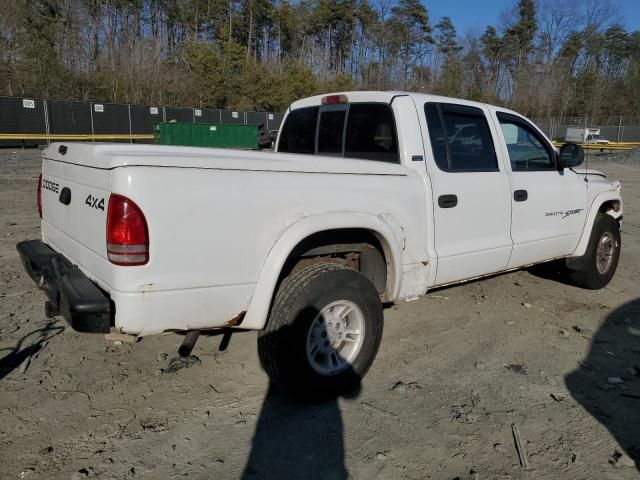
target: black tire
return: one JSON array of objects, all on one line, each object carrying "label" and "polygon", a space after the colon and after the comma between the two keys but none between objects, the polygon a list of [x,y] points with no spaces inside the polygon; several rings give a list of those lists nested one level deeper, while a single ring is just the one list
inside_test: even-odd
[{"label": "black tire", "polygon": [[[619,259],[621,248],[621,240],[619,222],[608,214],[598,214],[594,222],[588,245],[585,253],[582,257],[569,259],[567,261],[570,281],[575,285],[583,288],[596,290],[605,287],[611,280],[615,273]],[[605,235],[611,235],[613,242],[613,250],[611,254],[611,261],[606,270],[600,271],[597,266],[598,252],[598,245]]]},{"label": "black tire", "polygon": [[[258,334],[258,350],[261,364],[273,383],[285,389],[288,393],[306,400],[323,400],[355,389],[370,367],[377,353],[381,341],[383,329],[383,315],[382,306],[378,293],[372,283],[360,273],[338,264],[328,263],[318,263],[301,268],[283,280],[276,295],[266,328]],[[362,312],[364,319],[364,333],[360,350],[344,370],[330,375],[318,373],[310,363],[307,353],[307,337],[313,321],[325,307],[338,300],[353,302]]]}]

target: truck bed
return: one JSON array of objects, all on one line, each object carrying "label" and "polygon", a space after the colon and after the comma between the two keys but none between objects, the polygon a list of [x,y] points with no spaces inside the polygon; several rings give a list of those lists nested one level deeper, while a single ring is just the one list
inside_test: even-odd
[{"label": "truck bed", "polygon": [[[61,144],[53,144],[44,152],[43,183],[54,189],[43,189],[42,240],[65,257],[112,297],[116,305],[115,326],[122,332],[144,335],[170,330],[221,327],[248,312],[244,326],[258,326],[265,318],[252,318],[250,307],[256,284],[276,243],[292,228],[305,228],[305,219],[333,212],[349,212],[350,227],[358,227],[358,216],[392,230],[406,248],[397,268],[405,264],[421,265],[427,254],[419,254],[425,237],[424,187],[420,178],[401,165],[364,160],[272,153],[222,150],[187,147],[75,144],[68,145],[65,154]],[[105,243],[107,206],[111,193],[132,199],[144,212],[149,230],[149,262],[140,266],[119,266],[109,262]],[[73,201],[68,205],[61,204],[58,197],[63,187],[71,188]],[[341,227],[327,222],[326,229]]]}]

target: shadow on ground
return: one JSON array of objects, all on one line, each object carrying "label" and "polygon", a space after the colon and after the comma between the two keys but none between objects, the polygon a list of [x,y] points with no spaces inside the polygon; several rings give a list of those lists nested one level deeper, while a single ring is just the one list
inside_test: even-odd
[{"label": "shadow on ground", "polygon": [[554,261],[537,264],[527,268],[528,273],[538,278],[549,280],[566,285],[575,287],[575,283],[572,282],[569,269],[565,265],[564,260],[557,260]]},{"label": "shadow on ground", "polygon": [[[290,350],[281,354],[295,364],[294,358],[298,360],[295,374],[289,371],[293,378],[304,379],[291,383],[289,393],[274,383],[270,383],[257,423],[251,446],[251,451],[242,475],[242,480],[273,480],[290,479],[319,480],[345,480],[350,478],[345,464],[344,435],[343,423],[338,402],[340,398],[357,398],[361,391],[361,375],[357,373],[354,364],[347,364],[346,368],[336,375],[335,388],[324,388],[328,385],[308,366],[301,366],[300,357],[290,356],[296,345],[304,346],[303,340],[309,343],[308,324],[320,313],[314,308],[306,308],[300,313],[294,323],[269,334],[270,337],[281,337],[281,345],[292,345]],[[323,331],[315,334],[325,340],[328,346],[330,337],[325,329],[327,324],[326,319],[322,324]],[[329,358],[321,353],[310,353],[307,348],[307,355]],[[342,351],[339,347],[334,351],[339,357]],[[301,385],[306,382],[308,388],[304,391]],[[306,381],[314,377],[316,381]]]},{"label": "shadow on ground", "polygon": [[274,385],[270,385],[257,424],[252,442],[251,451],[242,476],[242,480],[273,479],[300,479],[345,480],[349,477],[344,460],[343,424],[337,398],[316,404],[303,403],[292,399]]},{"label": "shadow on ground", "polygon": [[[596,419],[605,426],[630,458],[635,461],[636,468],[640,471],[640,298],[623,305],[612,312],[592,339],[592,343],[588,355],[580,367],[566,377],[566,384],[572,396]],[[619,460],[614,453],[613,463]]]},{"label": "shadow on ground", "polygon": [[33,331],[22,337],[13,348],[4,349],[2,350],[11,352],[0,359],[0,380],[22,365],[24,361],[36,354],[43,348],[43,344],[50,339],[64,331],[64,327],[60,326],[56,326],[56,321],[50,319],[44,327]]}]

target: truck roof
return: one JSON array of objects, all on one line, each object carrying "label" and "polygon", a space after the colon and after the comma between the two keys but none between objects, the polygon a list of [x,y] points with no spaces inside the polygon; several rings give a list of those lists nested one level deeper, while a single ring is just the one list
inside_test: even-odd
[{"label": "truck roof", "polygon": [[449,103],[478,107],[486,107],[492,110],[499,109],[499,110],[521,116],[520,114],[511,110],[501,107],[489,104],[457,98],[422,93],[401,91],[345,91],[341,92],[333,92],[309,97],[293,102],[288,110],[321,105],[322,98],[331,95],[345,95],[348,99],[348,103],[362,103],[366,102],[389,103],[397,96],[410,96],[418,103],[430,102]]}]

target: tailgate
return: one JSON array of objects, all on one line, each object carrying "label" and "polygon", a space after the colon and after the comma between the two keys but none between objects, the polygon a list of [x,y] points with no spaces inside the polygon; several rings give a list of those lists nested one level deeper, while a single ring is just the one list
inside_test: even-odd
[{"label": "tailgate", "polygon": [[45,152],[42,177],[42,234],[45,242],[77,264],[92,278],[100,283],[108,283],[108,263],[106,251],[106,218],[109,196],[111,170],[48,159]]}]

